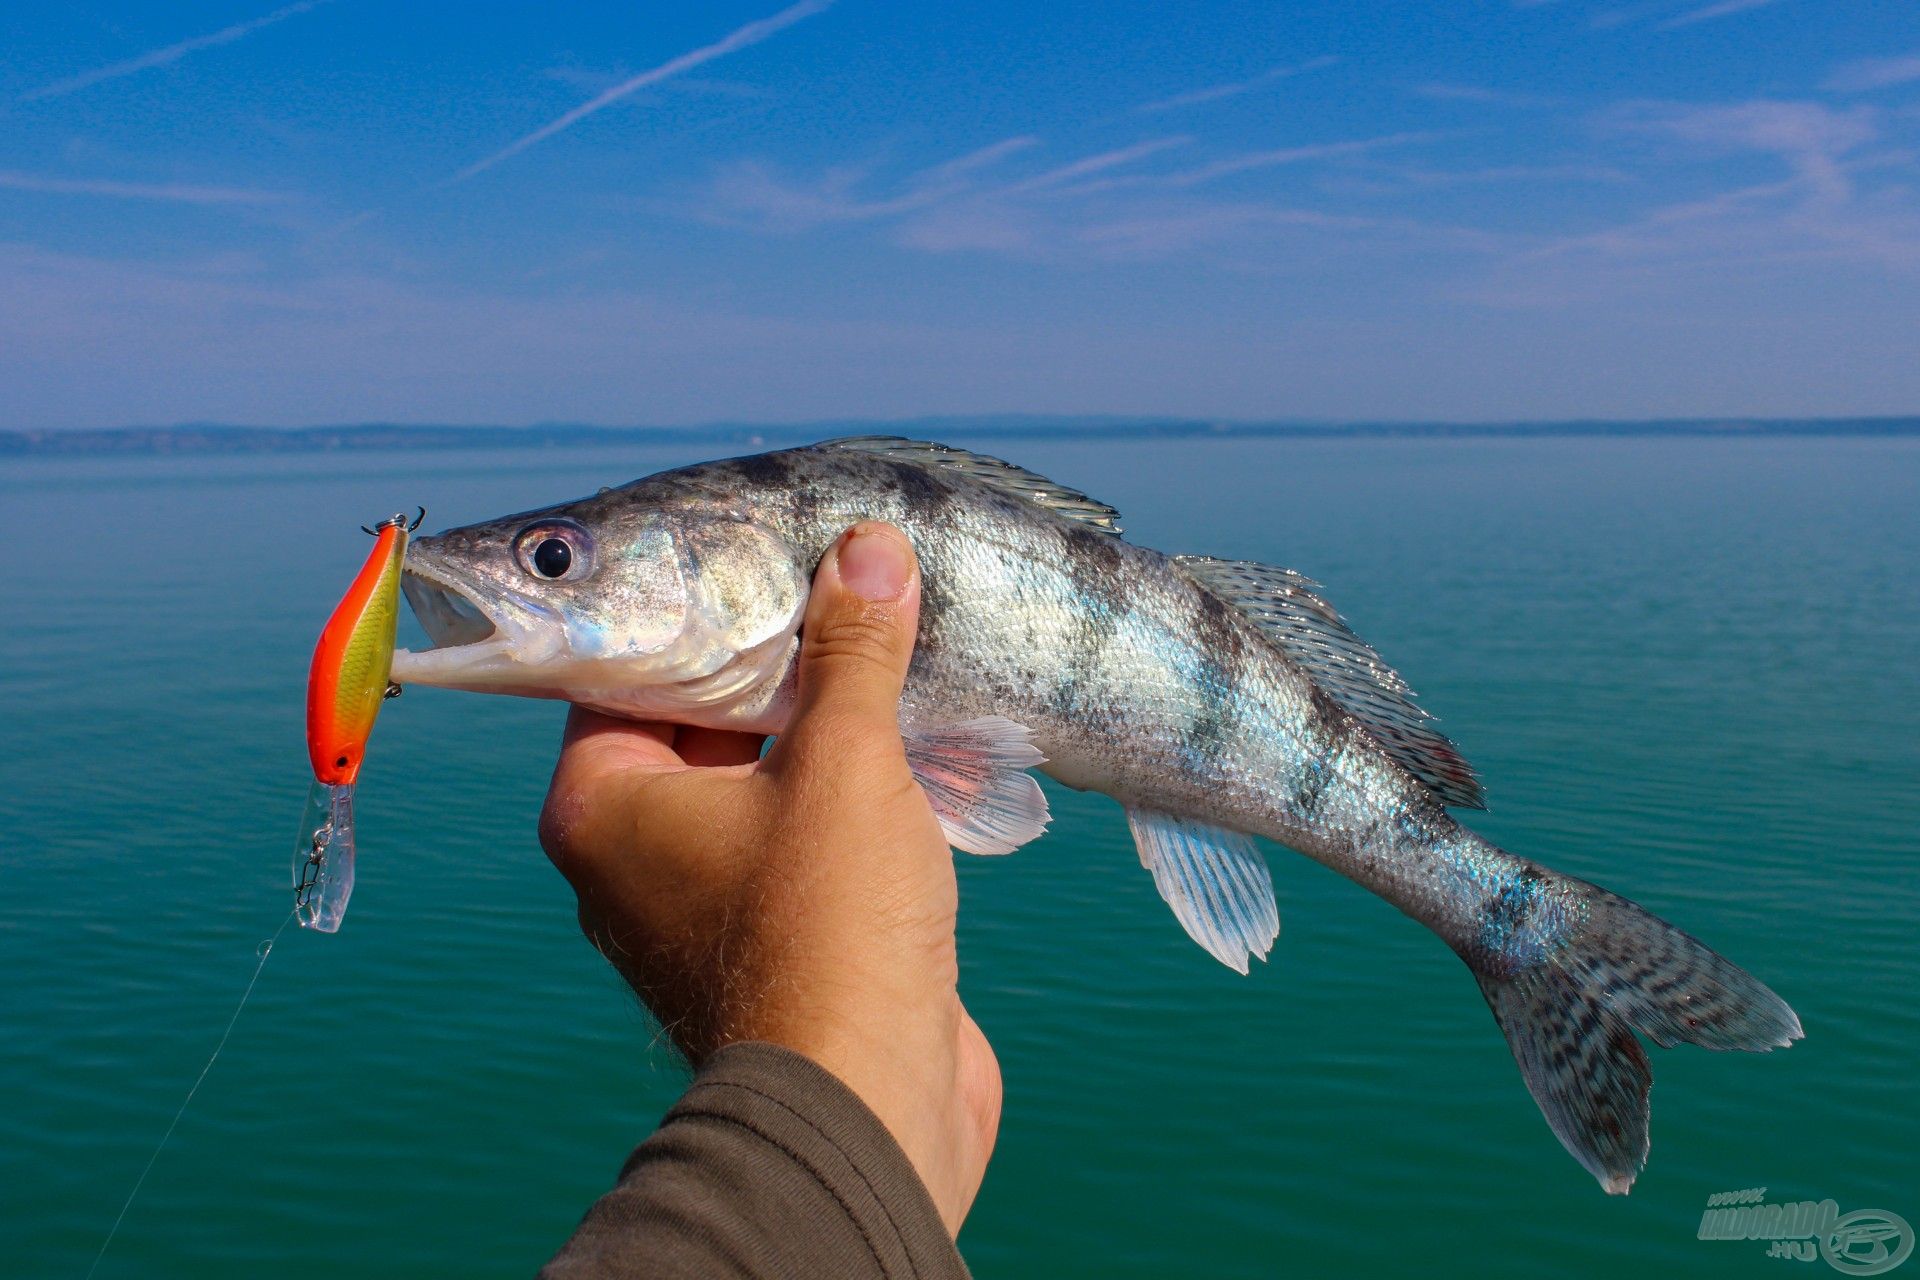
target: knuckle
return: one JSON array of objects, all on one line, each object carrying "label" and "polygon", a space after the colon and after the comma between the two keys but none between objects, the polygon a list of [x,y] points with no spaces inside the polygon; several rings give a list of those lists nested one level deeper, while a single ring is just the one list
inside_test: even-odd
[{"label": "knuckle", "polygon": [[538,821],[538,836],[541,846],[550,858],[557,862],[565,860],[573,853],[575,832],[586,808],[584,797],[579,790],[557,777],[543,804]]},{"label": "knuckle", "polygon": [[810,648],[810,657],[816,667],[862,666],[875,663],[890,664],[900,647],[900,630],[891,617],[878,609],[865,609],[833,619],[815,631]]},{"label": "knuckle", "polygon": [[[867,776],[878,766],[904,762],[904,751],[897,727],[891,723],[837,708],[818,708],[797,730],[798,758],[829,776]],[[911,785],[911,777],[907,774],[905,781]]]},{"label": "knuckle", "polygon": [[579,869],[645,844],[646,818],[669,815],[685,805],[671,775],[651,775],[609,766],[609,762],[582,754],[564,756],[553,778],[538,819],[537,832],[542,848],[562,870]]}]

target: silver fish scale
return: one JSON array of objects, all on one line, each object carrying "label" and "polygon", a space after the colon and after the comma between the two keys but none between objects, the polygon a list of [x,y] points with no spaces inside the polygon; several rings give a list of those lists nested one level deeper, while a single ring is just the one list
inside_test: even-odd
[{"label": "silver fish scale", "polygon": [[1484,904],[1517,878],[1524,863],[1461,828],[1418,782],[1285,657],[1252,620],[1199,586],[1169,558],[954,473],[883,455],[809,448],[708,464],[651,478],[621,493],[678,488],[686,495],[723,495],[816,560],[846,527],[863,519],[885,520],[909,533],[923,566],[921,631],[903,702],[903,718],[936,722],[997,713],[1028,726],[1048,760],[1043,770],[1066,785],[1279,841],[1359,881],[1461,948],[1482,946]]}]

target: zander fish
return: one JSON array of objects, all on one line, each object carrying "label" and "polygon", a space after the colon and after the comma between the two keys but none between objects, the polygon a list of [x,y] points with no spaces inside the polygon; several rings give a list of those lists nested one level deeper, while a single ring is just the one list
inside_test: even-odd
[{"label": "zander fish", "polygon": [[1048,812],[1030,765],[1071,787],[1104,792],[1124,805],[1140,858],[1187,933],[1211,954],[1241,973],[1278,935],[1271,875],[1252,837],[1268,837],[1336,869],[1432,929],[1470,966],[1550,1127],[1609,1193],[1625,1193],[1646,1160],[1651,1068],[1639,1039],[1761,1052],[1802,1036],[1797,1015],[1762,982],[1629,900],[1496,847],[1453,820],[1448,807],[1483,807],[1478,779],[1400,679],[1297,572],[1261,564],[1165,554],[1124,542],[1114,509],[1014,465],[955,448],[891,438],[856,438],[668,471],[582,500],[420,538],[406,557],[405,591],[435,647],[394,656],[396,682],[554,698],[628,717],[778,735],[792,710],[799,629],[813,568],[841,531],[862,519],[888,520],[911,536],[924,572],[919,636],[900,710],[909,759],[954,846],[974,853],[1006,853],[1042,833]]}]

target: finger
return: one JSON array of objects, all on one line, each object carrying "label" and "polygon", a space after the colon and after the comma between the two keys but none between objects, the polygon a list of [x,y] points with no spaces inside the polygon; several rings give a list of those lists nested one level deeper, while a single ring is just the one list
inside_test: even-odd
[{"label": "finger", "polygon": [[690,767],[721,767],[751,764],[759,759],[765,739],[763,735],[702,728],[682,728],[674,742],[676,753]]},{"label": "finger", "polygon": [[629,821],[647,781],[686,772],[686,766],[673,748],[674,725],[625,721],[576,707],[572,708],[539,823],[540,840],[551,858],[563,867]]},{"label": "finger", "polygon": [[796,709],[785,741],[802,751],[815,731],[842,739],[848,747],[871,734],[898,746],[898,704],[913,649],[920,597],[917,561],[906,535],[887,523],[865,522],[848,530],[825,555],[816,573],[803,624]]},{"label": "finger", "polygon": [[562,741],[562,763],[577,769],[590,769],[594,774],[635,770],[656,770],[678,767],[684,763],[675,748],[676,725],[625,720],[577,706],[571,707]]}]

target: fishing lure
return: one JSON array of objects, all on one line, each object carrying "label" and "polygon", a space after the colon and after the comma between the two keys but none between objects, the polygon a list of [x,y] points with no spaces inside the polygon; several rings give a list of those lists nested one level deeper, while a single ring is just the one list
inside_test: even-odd
[{"label": "fishing lure", "polygon": [[398,691],[389,681],[399,609],[401,568],[410,534],[424,517],[424,510],[412,522],[398,514],[367,530],[376,538],[372,551],[320,634],[310,669],[307,698],[307,739],[315,781],[310,789],[294,853],[295,912],[303,926],[331,934],[339,929],[354,883],[354,788],[371,732],[385,698]]}]

